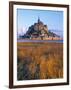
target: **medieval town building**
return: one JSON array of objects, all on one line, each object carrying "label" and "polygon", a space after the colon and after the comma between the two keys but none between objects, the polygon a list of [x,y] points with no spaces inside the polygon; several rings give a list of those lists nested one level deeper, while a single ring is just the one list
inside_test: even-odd
[{"label": "medieval town building", "polygon": [[51,32],[48,30],[48,26],[43,23],[40,19],[39,16],[37,22],[32,25],[28,28],[28,30],[25,35],[22,36],[22,38],[26,39],[39,40],[54,40],[52,39],[57,40],[61,39],[60,36],[56,35],[55,33]]}]

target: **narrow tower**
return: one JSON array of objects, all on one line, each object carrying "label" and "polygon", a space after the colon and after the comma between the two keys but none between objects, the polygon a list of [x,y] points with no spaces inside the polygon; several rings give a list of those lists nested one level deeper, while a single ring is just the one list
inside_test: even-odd
[{"label": "narrow tower", "polygon": [[40,22],[40,18],[38,16],[38,25]]}]

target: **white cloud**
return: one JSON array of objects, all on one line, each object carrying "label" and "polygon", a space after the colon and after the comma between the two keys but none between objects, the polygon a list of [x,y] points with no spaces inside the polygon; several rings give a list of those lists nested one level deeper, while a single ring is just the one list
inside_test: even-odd
[{"label": "white cloud", "polygon": [[24,26],[20,29],[18,29],[18,33],[17,31],[18,36],[23,35],[27,32],[28,28],[25,26]]}]

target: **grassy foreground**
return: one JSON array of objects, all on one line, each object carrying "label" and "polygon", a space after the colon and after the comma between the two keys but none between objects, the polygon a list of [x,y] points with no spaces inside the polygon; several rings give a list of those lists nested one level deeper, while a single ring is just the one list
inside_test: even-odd
[{"label": "grassy foreground", "polygon": [[63,76],[63,44],[61,43],[46,43],[48,42],[44,43],[34,43],[30,42],[32,43],[27,42],[23,43],[25,42],[18,42],[17,45],[17,62],[18,60],[17,67],[17,79],[20,80],[24,80],[39,79],[49,79],[62,78]]}]

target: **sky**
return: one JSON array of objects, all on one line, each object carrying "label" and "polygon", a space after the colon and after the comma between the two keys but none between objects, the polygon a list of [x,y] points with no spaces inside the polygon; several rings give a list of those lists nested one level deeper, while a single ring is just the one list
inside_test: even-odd
[{"label": "sky", "polygon": [[63,11],[58,11],[44,10],[38,10],[34,9],[36,10],[28,9],[17,9],[17,26],[18,34],[25,34],[28,29],[28,27],[32,25],[37,22],[38,18],[39,17],[42,22],[46,25],[48,26],[48,30],[50,30],[59,35],[62,37],[63,37]]}]

